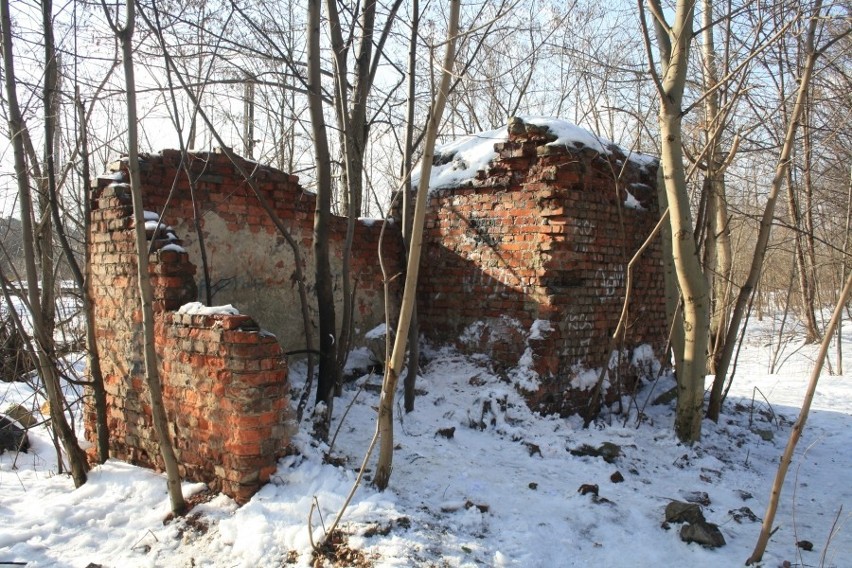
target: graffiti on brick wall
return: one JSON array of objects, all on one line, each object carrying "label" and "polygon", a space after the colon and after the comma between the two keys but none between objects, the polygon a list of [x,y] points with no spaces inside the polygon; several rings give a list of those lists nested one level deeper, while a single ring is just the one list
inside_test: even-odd
[{"label": "graffiti on brick wall", "polygon": [[587,315],[584,313],[574,314],[576,313],[568,313],[566,319],[566,329],[573,332],[589,330],[593,328],[591,321],[589,321]]},{"label": "graffiti on brick wall", "polygon": [[587,361],[592,349],[592,338],[589,334],[585,336],[579,336],[569,340],[565,349],[560,353],[562,357],[572,362]]},{"label": "graffiti on brick wall", "polygon": [[597,225],[592,221],[588,219],[578,219],[575,224],[573,230],[575,237],[573,244],[574,251],[580,253],[589,253],[589,248],[588,243],[591,242]]},{"label": "graffiti on brick wall", "polygon": [[566,332],[566,336],[572,338],[568,343],[565,354],[572,360],[584,360],[589,354],[592,342],[593,323],[585,312],[579,313],[566,313],[564,321],[564,328]]},{"label": "graffiti on brick wall", "polygon": [[576,223],[574,229],[574,233],[579,236],[588,237],[592,236],[596,227],[594,222],[590,220],[586,219],[579,219]]},{"label": "graffiti on brick wall", "polygon": [[596,270],[595,281],[596,285],[601,292],[599,299],[602,302],[612,299],[620,294],[624,286],[625,273],[623,264],[610,263]]}]

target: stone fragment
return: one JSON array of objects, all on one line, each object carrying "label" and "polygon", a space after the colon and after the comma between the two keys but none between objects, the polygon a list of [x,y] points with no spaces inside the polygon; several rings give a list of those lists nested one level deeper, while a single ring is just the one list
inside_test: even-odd
[{"label": "stone fragment", "polygon": [[710,498],[707,492],[699,491],[693,491],[682,494],[687,502],[694,503],[704,506],[709,506],[711,502]]},{"label": "stone fragment", "polygon": [[10,404],[7,408],[4,414],[18,422],[27,429],[31,428],[37,424],[38,420],[34,417],[33,413],[23,406],[19,404]]},{"label": "stone fragment", "polygon": [[4,415],[0,415],[0,453],[6,451],[15,452],[19,451],[26,452],[30,446],[26,431],[22,428],[12,419]]},{"label": "stone fragment", "polygon": [[681,540],[688,543],[694,542],[708,548],[717,548],[725,545],[726,541],[719,528],[718,525],[704,521],[684,525],[681,529],[680,534]]},{"label": "stone fragment", "polygon": [[755,514],[749,507],[744,506],[740,508],[733,510],[729,510],[729,514],[737,523],[741,523],[745,520],[752,522],[757,522],[760,520]]},{"label": "stone fragment", "polygon": [[447,427],[449,428],[444,428],[437,430],[436,435],[437,436],[439,435],[447,439],[454,439],[455,427]]},{"label": "stone fragment", "polygon": [[621,449],[619,445],[609,442],[603,442],[598,448],[599,455],[608,463],[614,463],[617,458],[621,456]]},{"label": "stone fragment", "polygon": [[568,451],[575,456],[582,456],[601,457],[608,463],[613,463],[621,454],[620,446],[616,444],[608,442],[604,442],[600,446],[596,448],[588,444],[584,444],[579,447]]},{"label": "stone fragment", "polygon": [[704,522],[704,517],[701,508],[698,504],[678,501],[672,501],[666,506],[665,516],[666,522],[677,523],[691,523]]}]

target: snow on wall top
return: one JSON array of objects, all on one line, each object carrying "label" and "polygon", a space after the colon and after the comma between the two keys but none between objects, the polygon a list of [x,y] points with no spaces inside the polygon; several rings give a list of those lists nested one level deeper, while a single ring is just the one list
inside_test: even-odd
[{"label": "snow on wall top", "polygon": [[[497,156],[493,145],[508,141],[508,125],[501,128],[462,137],[436,148],[435,155],[443,164],[433,165],[429,186],[430,190],[458,186],[473,179],[479,170],[488,170],[489,162]],[[546,126],[557,138],[547,146],[570,146],[591,148],[603,154],[609,154],[612,143],[576,125],[561,119],[540,117],[519,117],[524,123],[539,126]],[[654,157],[621,149],[628,159],[641,167],[656,162]],[[413,170],[411,178],[412,187],[419,187],[421,167],[420,162]]]},{"label": "snow on wall top", "polygon": [[200,315],[238,315],[241,313],[236,308],[229,304],[221,306],[206,306],[200,302],[190,302],[181,306],[177,313],[181,314]]}]

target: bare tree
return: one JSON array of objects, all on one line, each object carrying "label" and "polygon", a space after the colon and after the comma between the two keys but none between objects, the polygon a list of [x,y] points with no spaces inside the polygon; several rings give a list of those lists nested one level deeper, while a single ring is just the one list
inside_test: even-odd
[{"label": "bare tree", "polygon": [[392,354],[386,366],[380,401],[377,423],[377,434],[380,438],[380,451],[374,479],[375,486],[381,490],[387,488],[392,470],[393,448],[393,407],[395,391],[404,362],[412,311],[415,303],[428,191],[436,137],[446,103],[455,54],[460,6],[460,0],[451,0],[448,29],[440,81],[427,127],[421,164],[420,178],[411,233],[406,275],[400,312]]},{"label": "bare tree", "polygon": [[[67,241],[62,243],[77,286],[81,293],[83,314],[86,320],[86,340],[87,362],[95,404],[98,461],[103,464],[109,457],[109,431],[107,419],[107,411],[106,392],[100,362],[100,355],[96,340],[93,304],[90,285],[90,251],[89,246],[90,202],[88,196],[84,196],[83,218],[84,234],[84,262],[85,274],[81,271],[74,254],[67,245]],[[80,124],[79,141],[81,169],[80,176],[85,184],[91,179],[88,134],[88,116],[77,87],[75,91],[75,102]],[[58,198],[52,201],[54,216],[58,216]]]},{"label": "bare tree", "polygon": [[149,274],[148,251],[142,195],[138,152],[136,98],[132,40],[135,26],[135,0],[127,0],[124,24],[120,26],[112,17],[109,9],[102,0],[102,6],[112,29],[121,44],[127,97],[128,143],[128,166],[133,207],[137,261],[137,273],[144,342],[145,376],[151,402],[153,423],[167,475],[167,484],[172,512],[177,515],[185,513],[186,503],[182,494],[180,475],[169,429],[168,417],[165,409],[159,372],[159,364],[154,341],[155,323],[152,303],[153,295]]},{"label": "bare tree", "polygon": [[[407,258],[411,251],[411,232],[414,218],[413,195],[410,189],[410,177],[413,165],[416,75],[417,61],[417,39],[420,21],[420,13],[419,0],[413,0],[411,7],[411,27],[408,56],[407,82],[406,125],[404,139],[401,186],[402,190],[402,233]],[[416,395],[415,389],[420,360],[419,327],[416,301],[411,307],[411,318],[408,339],[409,352],[406,377],[404,379],[404,407],[406,412],[413,412]]]},{"label": "bare tree", "polygon": [[[796,138],[796,134],[803,111],[816,60],[822,51],[815,48],[815,42],[820,24],[819,19],[823,1],[817,0],[814,4],[808,22],[805,39],[806,59],[799,82],[796,99],[791,114],[766,203],[761,219],[760,228],[755,244],[752,262],[745,282],[739,291],[724,346],[724,350],[720,359],[711,392],[711,400],[720,405],[722,391],[733,355],[740,326],[751,296],[760,278],[772,228],[778,195],[786,177]],[[714,408],[713,412],[718,416],[718,409]]]},{"label": "bare tree", "polygon": [[645,24],[645,10],[640,0],[639,4],[650,65],[650,71],[658,90],[660,106],[659,119],[661,146],[661,166],[669,209],[673,259],[682,301],[679,324],[684,330],[682,365],[677,371],[678,391],[675,432],[683,442],[692,442],[700,439],[709,326],[709,301],[707,285],[699,260],[689,199],[682,147],[683,94],[686,83],[689,51],[693,36],[694,3],[687,0],[677,0],[672,24],[666,20],[662,4],[657,0],[648,0],[654,23],[661,70],[653,64],[649,32]]},{"label": "bare tree", "polygon": [[320,28],[321,0],[308,0],[308,63],[307,84],[312,130],[313,128],[317,186],[313,236],[313,248],[316,276],[316,290],[319,313],[319,366],[316,399],[317,403],[324,403],[323,415],[315,417],[320,436],[326,437],[332,411],[334,391],[339,371],[337,363],[337,334],[329,250],[329,224],[331,216],[331,197],[332,187],[330,157],[321,93]]},{"label": "bare tree", "polygon": [[[714,30],[715,17],[712,0],[704,0],[702,4],[702,69],[704,76],[704,127],[707,149],[704,164],[703,199],[706,204],[704,215],[706,222],[705,253],[705,270],[710,284],[711,298],[710,345],[709,372],[714,373],[716,357],[726,333],[730,309],[729,298],[732,278],[733,259],[725,177],[725,170],[736,147],[729,153],[722,148],[722,139],[725,129],[725,113],[721,107],[722,95],[719,85],[719,59],[715,45]],[[724,18],[726,35],[730,33],[730,17]],[[722,63],[724,73],[729,64],[725,59]]]},{"label": "bare tree", "polygon": [[[20,109],[17,96],[12,37],[11,19],[8,0],[0,0],[0,31],[2,39],[9,128],[12,142],[19,197],[28,296],[39,375],[43,382],[50,405],[51,422],[65,450],[75,485],[79,487],[86,482],[88,467],[85,454],[80,448],[75,434],[65,416],[66,403],[62,394],[58,372],[53,360],[54,351],[52,325],[46,326],[39,289],[38,272],[36,267],[34,242],[36,235],[33,225],[33,212],[30,179],[27,169],[25,155],[26,129]],[[47,271],[52,272],[52,262]]]},{"label": "bare tree", "polygon": [[[57,103],[59,96],[58,80],[59,72],[53,29],[53,9],[52,0],[44,0],[42,4],[42,26],[44,37],[45,59],[44,87],[42,100],[44,115],[45,144],[44,167],[47,203],[58,239],[82,301],[82,309],[87,320],[86,341],[88,367],[96,417],[96,438],[99,462],[104,463],[109,457],[109,435],[106,412],[106,395],[97,346],[94,336],[93,307],[85,277],[66,233],[65,226],[60,214],[59,182],[56,162],[59,136],[58,123],[59,110]],[[89,180],[88,158],[87,117],[83,109],[79,114],[81,125],[81,134],[73,155],[79,154],[82,161],[83,179]],[[79,100],[78,90],[75,97],[75,106]],[[89,221],[87,215],[84,225]]]}]

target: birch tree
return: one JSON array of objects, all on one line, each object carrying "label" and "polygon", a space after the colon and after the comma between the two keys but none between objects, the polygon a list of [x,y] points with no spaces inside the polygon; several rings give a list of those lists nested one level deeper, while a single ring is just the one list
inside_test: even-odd
[{"label": "birch tree", "polygon": [[710,321],[708,287],[699,261],[688,191],[682,144],[683,99],[686,82],[690,47],[693,38],[694,2],[687,0],[677,0],[672,24],[667,21],[662,4],[659,0],[648,0],[648,6],[653,18],[660,64],[659,70],[654,61],[644,7],[639,0],[640,15],[650,66],[649,70],[658,92],[660,106],[658,119],[660,134],[662,175],[670,217],[672,256],[682,303],[677,325],[683,329],[683,348],[679,361],[683,362],[677,370],[677,405],[675,421],[675,433],[684,443],[700,440],[709,325]]}]

